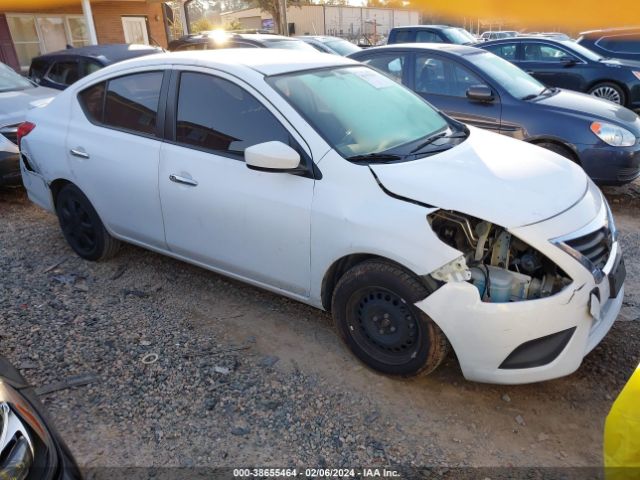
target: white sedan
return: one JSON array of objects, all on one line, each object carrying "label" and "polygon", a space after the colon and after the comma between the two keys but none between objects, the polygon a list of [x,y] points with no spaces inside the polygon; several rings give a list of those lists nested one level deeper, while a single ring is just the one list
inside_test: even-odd
[{"label": "white sedan", "polygon": [[340,336],[359,359],[380,372],[404,376],[433,371],[453,347],[466,379],[485,382],[518,383],[539,381],[570,374],[607,333],[621,308],[625,272],[612,215],[601,193],[577,165],[539,147],[466,126],[439,113],[412,92],[387,77],[351,60],[323,54],[245,49],[153,55],[113,65],[84,78],[61,93],[47,106],[32,110],[20,130],[22,176],[31,200],[57,215],[66,240],[77,254],[88,260],[103,260],[115,254],[123,240],[218,272],[331,312]]}]

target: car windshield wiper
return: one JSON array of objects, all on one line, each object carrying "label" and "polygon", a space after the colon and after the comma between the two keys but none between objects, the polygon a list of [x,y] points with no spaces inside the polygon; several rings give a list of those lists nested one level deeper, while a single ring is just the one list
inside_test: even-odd
[{"label": "car windshield wiper", "polygon": [[552,93],[556,91],[556,88],[546,87],[544,89],[537,94],[533,94],[527,95],[521,98],[521,100],[530,100],[545,95],[545,93]]},{"label": "car windshield wiper", "polygon": [[373,153],[358,155],[354,155],[346,158],[347,160],[358,163],[360,162],[365,163],[385,163],[391,161],[402,160],[404,157],[394,154],[378,152],[377,153]]},{"label": "car windshield wiper", "polygon": [[410,152],[412,154],[418,153],[422,149],[431,144],[437,140],[443,138],[464,138],[467,136],[467,132],[464,130],[449,134],[447,134],[447,131],[436,134],[429,137],[417,147]]}]

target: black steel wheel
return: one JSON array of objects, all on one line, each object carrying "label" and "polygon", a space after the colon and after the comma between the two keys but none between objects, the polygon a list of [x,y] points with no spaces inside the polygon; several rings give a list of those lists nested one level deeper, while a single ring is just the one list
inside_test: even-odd
[{"label": "black steel wheel", "polygon": [[120,242],[109,235],[95,210],[85,195],[74,184],[68,184],[61,189],[56,198],[56,211],[63,234],[66,240],[71,247],[79,256],[88,260],[99,260],[107,258],[115,254],[119,248]]},{"label": "black steel wheel", "polygon": [[336,286],[332,302],[332,311],[336,328],[347,345],[358,358],[373,369],[389,374],[409,376],[433,371],[444,359],[448,351],[448,343],[443,333],[433,321],[413,304],[429,295],[433,288],[398,265],[381,260],[369,260],[355,266],[343,275]]}]

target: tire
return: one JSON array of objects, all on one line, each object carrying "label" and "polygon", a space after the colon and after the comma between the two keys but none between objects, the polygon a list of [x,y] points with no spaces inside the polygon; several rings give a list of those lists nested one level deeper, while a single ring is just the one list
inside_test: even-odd
[{"label": "tire", "polygon": [[56,211],[61,229],[66,240],[75,253],[87,260],[94,261],[105,260],[115,255],[120,247],[121,243],[107,232],[97,213],[88,199],[79,188],[72,184],[68,184],[59,191],[56,197]]},{"label": "tire", "polygon": [[551,151],[560,155],[576,163],[578,163],[576,158],[572,152],[569,148],[555,143],[547,142],[542,142],[536,144],[536,145]]},{"label": "tire", "polygon": [[406,270],[394,264],[380,260],[369,260],[356,265],[346,272],[337,283],[332,300],[332,309],[335,327],[342,339],[353,353],[365,364],[375,370],[389,375],[410,376],[430,373],[448,356],[449,344],[444,334],[432,320],[413,304],[435,290],[435,285],[428,287]]},{"label": "tire", "polygon": [[591,88],[588,93],[596,97],[611,101],[620,105],[626,105],[626,97],[625,93],[622,88],[618,85],[614,83],[608,82],[604,82],[596,85]]}]

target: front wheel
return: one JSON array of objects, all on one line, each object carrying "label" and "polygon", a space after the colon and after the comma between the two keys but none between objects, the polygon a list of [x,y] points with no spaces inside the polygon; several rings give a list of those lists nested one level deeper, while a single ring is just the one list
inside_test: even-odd
[{"label": "front wheel", "polygon": [[72,184],[67,184],[60,191],[56,197],[56,211],[64,237],[73,250],[82,258],[94,261],[107,259],[115,254],[120,246],[120,242],[112,237],[106,230],[101,220],[89,200],[78,187]]},{"label": "front wheel", "polygon": [[613,83],[608,82],[604,82],[596,85],[589,90],[589,94],[602,99],[608,100],[614,103],[621,105],[625,105],[626,103],[625,94],[621,87]]},{"label": "front wheel", "polygon": [[385,261],[371,260],[354,266],[342,276],[335,289],[332,301],[332,309],[335,326],[344,342],[358,358],[371,368],[386,374],[408,376],[431,373],[447,355],[449,346],[445,335],[427,315],[413,304],[423,299],[433,290],[401,267]]}]

